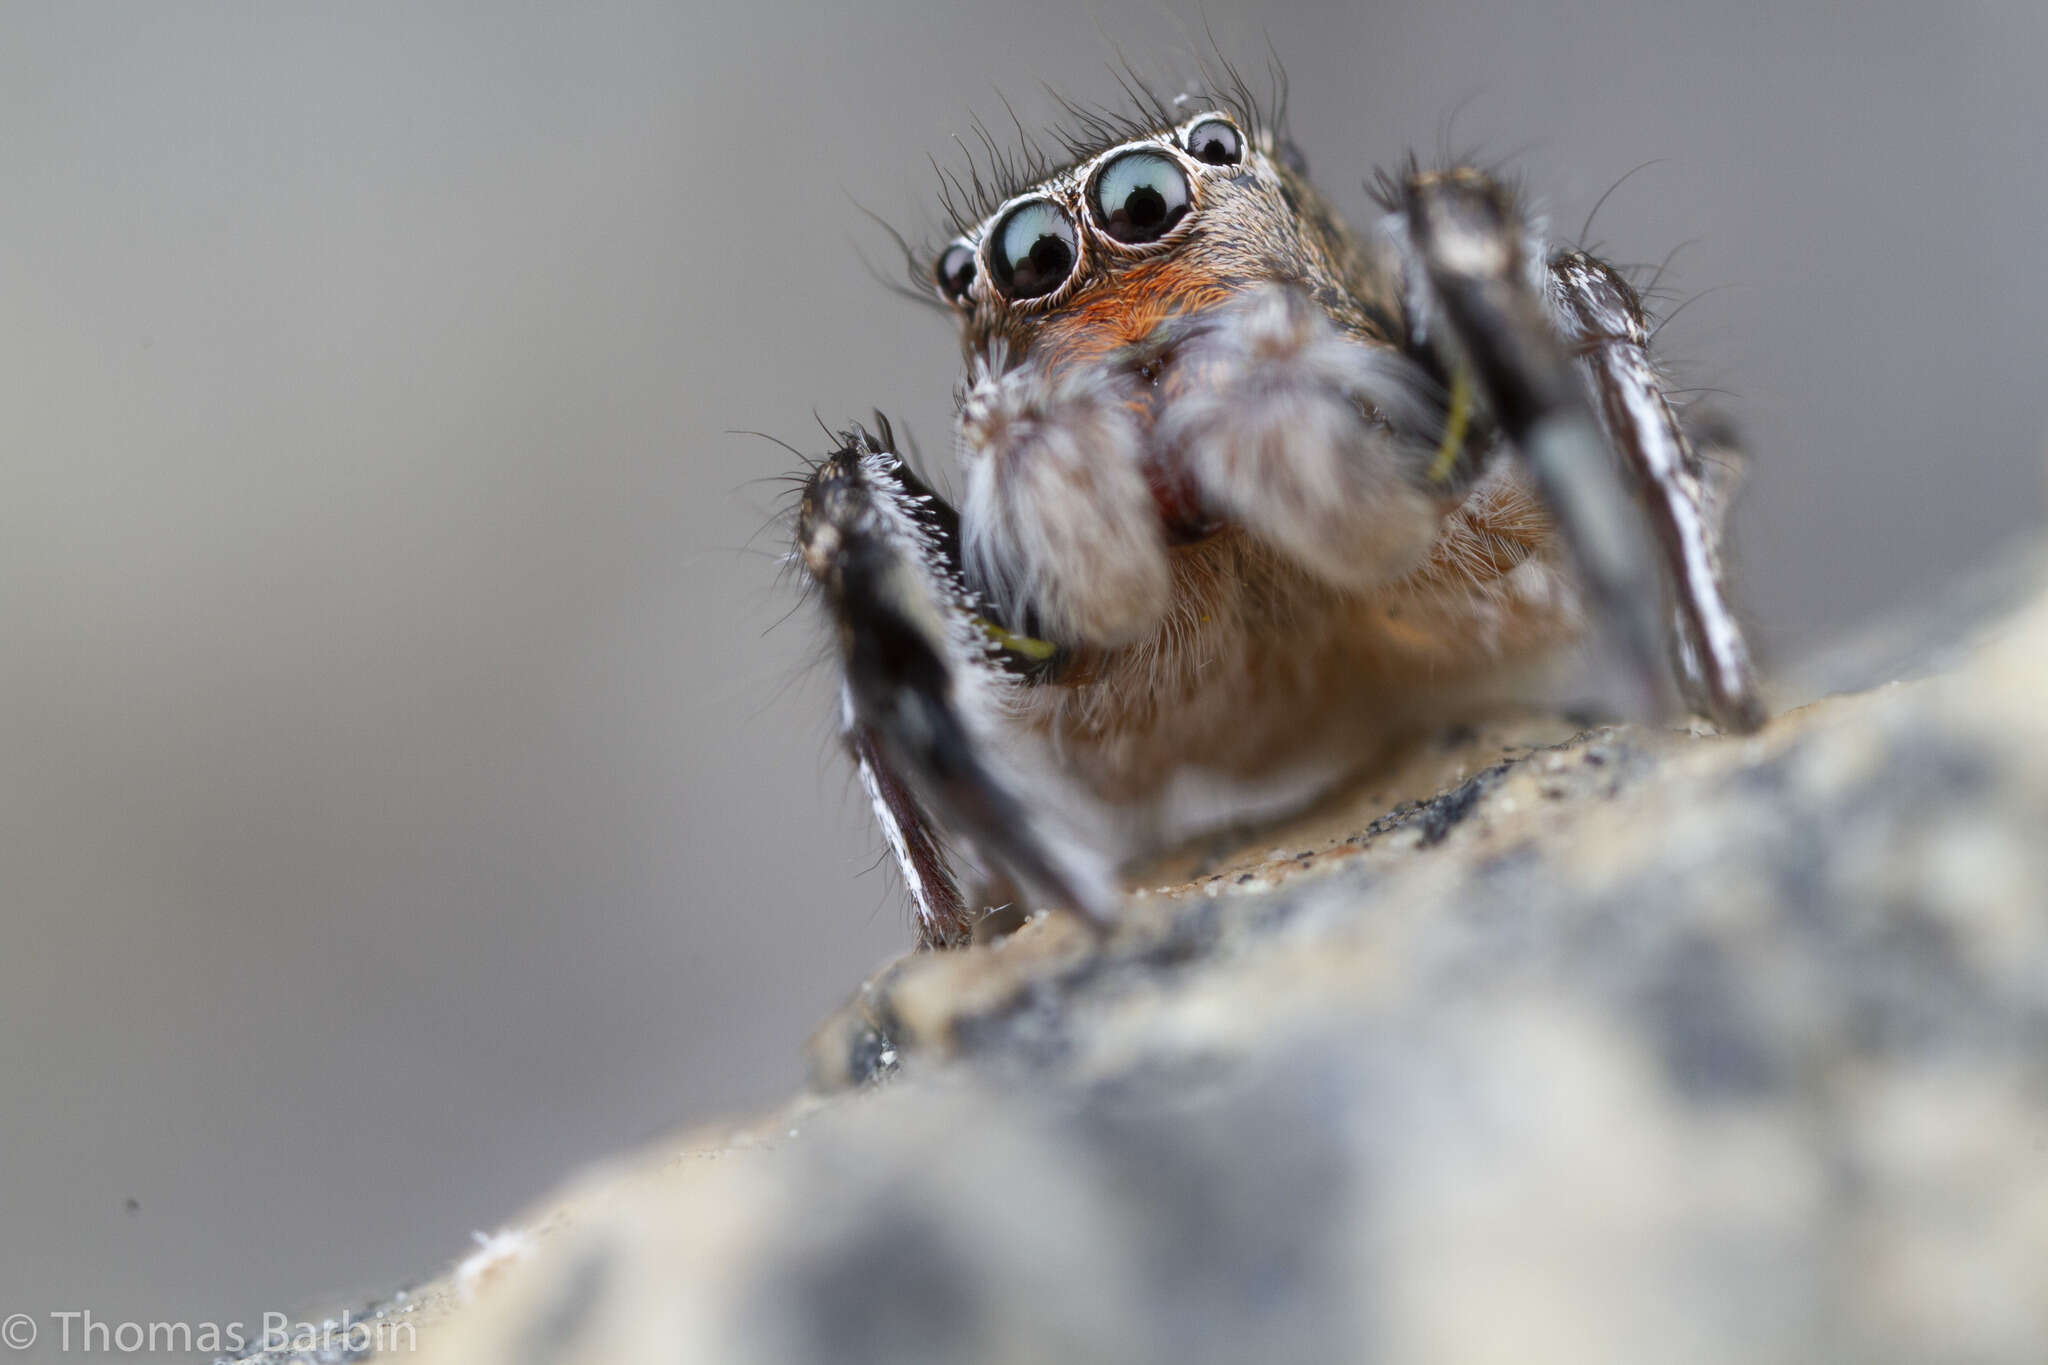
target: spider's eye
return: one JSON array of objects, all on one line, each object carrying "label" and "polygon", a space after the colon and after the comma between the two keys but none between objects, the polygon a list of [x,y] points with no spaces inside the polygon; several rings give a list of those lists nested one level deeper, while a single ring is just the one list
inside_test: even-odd
[{"label": "spider's eye", "polygon": [[1185,139],[1186,150],[1197,159],[1211,165],[1231,165],[1239,163],[1243,156],[1243,143],[1241,134],[1229,121],[1219,117],[1202,120],[1189,130]]},{"label": "spider's eye", "polygon": [[935,280],[942,292],[950,299],[956,302],[963,300],[976,274],[976,258],[972,247],[963,242],[954,242],[943,251],[934,265]]},{"label": "spider's eye", "polygon": [[1117,157],[1104,167],[1096,179],[1092,197],[1095,214],[1103,230],[1116,241],[1133,244],[1154,241],[1169,232],[1191,208],[1191,191],[1184,171],[1171,157],[1157,152],[1135,151]]},{"label": "spider's eye", "polygon": [[1010,297],[1021,299],[1035,298],[1053,292],[1071,275],[1078,257],[1075,226],[1066,212],[1048,199],[1026,201],[1009,212],[993,229],[988,260],[996,282]]}]

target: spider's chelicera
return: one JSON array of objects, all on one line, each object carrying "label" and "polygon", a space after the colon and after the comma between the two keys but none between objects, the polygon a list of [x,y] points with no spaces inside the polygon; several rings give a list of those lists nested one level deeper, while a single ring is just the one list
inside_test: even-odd
[{"label": "spider's chelicera", "polygon": [[1060,906],[1101,925],[1115,916],[1121,867],[1206,829],[1287,813],[1371,768],[1404,741],[1492,704],[1557,697],[1564,682],[1620,678],[1619,709],[1660,716],[1680,700],[1728,728],[1753,728],[1762,714],[1741,633],[1723,598],[1716,548],[1739,457],[1719,426],[1696,432],[1665,397],[1639,296],[1619,271],[1581,251],[1546,247],[1500,181],[1468,165],[1380,176],[1381,230],[1354,235],[1307,181],[1300,156],[1246,99],[1216,98],[1117,124],[1095,117],[1072,163],[983,194],[919,277],[958,321],[968,372],[956,404],[960,505],[948,504],[898,458],[889,430],[851,429],[808,475],[797,517],[797,555],[833,617],[843,672],[842,731],[933,947],[969,941],[991,906]]}]

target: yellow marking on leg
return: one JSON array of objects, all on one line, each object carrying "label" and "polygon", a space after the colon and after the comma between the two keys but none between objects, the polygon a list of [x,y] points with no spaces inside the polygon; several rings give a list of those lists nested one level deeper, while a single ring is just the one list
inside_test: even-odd
[{"label": "yellow marking on leg", "polygon": [[992,641],[1002,648],[1017,653],[1034,662],[1044,662],[1055,656],[1058,647],[1052,643],[1013,632],[990,620],[976,616],[974,622]]},{"label": "yellow marking on leg", "polygon": [[1462,451],[1469,427],[1472,397],[1471,381],[1466,371],[1460,367],[1453,371],[1444,434],[1428,472],[1429,479],[1437,484],[1447,482]]}]

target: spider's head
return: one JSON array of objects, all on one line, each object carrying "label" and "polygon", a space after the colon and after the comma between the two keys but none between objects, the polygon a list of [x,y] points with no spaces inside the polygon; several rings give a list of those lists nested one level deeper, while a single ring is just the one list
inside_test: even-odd
[{"label": "spider's head", "polygon": [[1351,293],[1357,254],[1348,234],[1307,181],[1297,151],[1268,131],[1247,130],[1230,114],[1213,110],[1153,132],[1128,137],[1015,193],[937,253],[930,263],[933,288],[959,315],[969,362],[1002,349],[1010,364],[1033,363],[1054,379],[1077,367],[1120,361],[1150,368],[1174,331],[1262,286],[1287,285],[1308,294],[1343,331],[1371,333],[1367,311]]},{"label": "spider's head", "polygon": [[[1157,619],[1166,599],[1167,551],[1242,522],[1231,488],[1244,454],[1275,439],[1333,449],[1356,438],[1372,407],[1370,357],[1387,354],[1389,312],[1370,290],[1382,278],[1306,179],[1299,157],[1284,140],[1214,108],[1172,124],[1138,129],[1001,199],[930,261],[930,284],[958,317],[969,375],[959,414],[970,568],[991,600],[1025,609],[1032,619],[1091,640],[1134,638]],[[1088,590],[1062,590],[1086,577]]]}]

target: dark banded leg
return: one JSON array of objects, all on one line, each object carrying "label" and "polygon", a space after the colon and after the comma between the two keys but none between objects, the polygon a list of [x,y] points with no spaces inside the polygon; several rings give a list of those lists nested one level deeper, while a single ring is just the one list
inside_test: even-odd
[{"label": "dark banded leg", "polygon": [[[1727,730],[1749,732],[1760,726],[1765,717],[1747,645],[1725,597],[1718,551],[1725,494],[1738,469],[1718,467],[1712,480],[1665,398],[1648,351],[1648,328],[1635,292],[1612,268],[1581,252],[1563,252],[1551,259],[1554,295],[1567,336],[1574,340],[1616,449],[1635,478],[1667,570],[1676,621],[1676,664],[1681,689],[1689,705]],[[1731,445],[1722,458],[1737,458]]]},{"label": "dark banded leg", "polygon": [[[1478,170],[1410,174],[1396,201],[1406,223],[1412,286],[1420,304],[1410,326],[1455,376],[1469,375],[1491,417],[1526,463],[1574,555],[1593,605],[1627,668],[1635,709],[1654,717],[1668,710],[1674,670],[1687,699],[1730,728],[1753,729],[1762,716],[1741,635],[1723,600],[1708,527],[1681,479],[1686,449],[1648,363],[1640,333],[1621,329],[1613,351],[1595,346],[1580,363],[1579,309],[1600,313],[1607,299],[1582,292],[1596,273],[1559,264],[1552,293],[1564,295],[1565,336],[1532,276],[1523,222],[1508,191]],[[1627,289],[1609,270],[1601,278]]]},{"label": "dark banded leg", "polygon": [[1037,903],[1071,909],[1099,930],[1114,898],[1107,878],[1078,852],[1055,851],[1038,820],[985,753],[974,722],[1010,682],[1001,656],[959,579],[952,513],[875,436],[857,429],[811,473],[797,513],[798,555],[832,613],[843,670],[844,736],[917,908],[923,944],[946,947],[968,941],[982,909],[963,894],[957,854],[968,854],[1027,890]]}]

